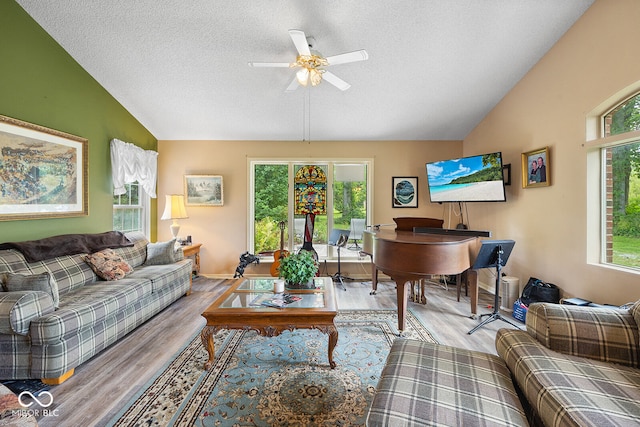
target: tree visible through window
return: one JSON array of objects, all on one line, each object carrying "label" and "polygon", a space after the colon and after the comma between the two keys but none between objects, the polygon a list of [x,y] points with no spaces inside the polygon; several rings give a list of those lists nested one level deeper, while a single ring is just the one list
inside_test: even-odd
[{"label": "tree visible through window", "polygon": [[[627,267],[640,268],[640,140],[636,139],[616,146],[603,148],[603,158],[605,162],[605,171],[606,179],[604,187],[604,198],[606,205],[606,214],[604,219],[605,241],[606,245],[604,262]],[[640,130],[640,93],[614,109],[604,117],[604,136],[619,135]]]},{"label": "tree visible through window", "polygon": [[[284,230],[284,249],[295,251],[302,246],[304,235],[304,215],[294,215],[293,191],[289,191],[289,185],[293,183],[293,177],[298,169],[307,163],[275,160],[262,162],[258,161],[252,162],[253,186],[251,194],[254,214],[253,223],[252,247],[253,253],[264,253],[279,249],[281,231],[278,225],[283,221],[287,224]],[[352,218],[367,219],[369,189],[367,185],[369,161],[346,162],[342,161],[326,161],[314,163],[324,169],[325,173],[331,177],[327,190],[327,215],[317,215],[315,219],[313,246],[321,258],[334,257],[334,249],[327,246],[330,230],[334,228],[350,229]],[[342,251],[341,256],[358,256],[358,252]]]}]

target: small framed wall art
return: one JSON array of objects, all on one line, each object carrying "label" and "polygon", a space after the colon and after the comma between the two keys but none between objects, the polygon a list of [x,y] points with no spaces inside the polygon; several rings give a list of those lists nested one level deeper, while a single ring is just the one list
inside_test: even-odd
[{"label": "small framed wall art", "polygon": [[543,148],[523,153],[522,154],[522,184],[523,188],[542,187],[551,185],[551,165],[549,155],[549,147],[545,147]]},{"label": "small framed wall art", "polygon": [[184,175],[184,193],[186,196],[186,206],[223,206],[223,178],[219,175]]},{"label": "small framed wall art", "polygon": [[412,177],[392,177],[392,207],[397,208],[418,208],[418,176]]}]

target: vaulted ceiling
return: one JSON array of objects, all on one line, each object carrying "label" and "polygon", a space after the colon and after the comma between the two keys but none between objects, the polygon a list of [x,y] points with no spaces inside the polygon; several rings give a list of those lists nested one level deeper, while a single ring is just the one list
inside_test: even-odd
[{"label": "vaulted ceiling", "polygon": [[[520,80],[592,4],[593,0],[261,0],[55,0],[16,0],[20,5],[86,70],[158,139],[273,140],[462,140],[502,98]],[[332,66],[330,71],[352,85],[343,92],[324,81],[319,86],[284,92],[296,72],[288,68],[250,68],[249,61],[294,62],[297,53],[287,30],[299,29],[316,39],[316,48],[324,57],[365,48],[370,58],[365,61]]]}]

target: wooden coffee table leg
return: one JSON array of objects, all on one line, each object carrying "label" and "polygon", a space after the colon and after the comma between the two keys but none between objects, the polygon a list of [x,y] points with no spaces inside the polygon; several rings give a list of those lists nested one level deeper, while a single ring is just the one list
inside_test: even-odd
[{"label": "wooden coffee table leg", "polygon": [[203,345],[207,351],[209,355],[208,361],[204,363],[204,370],[208,370],[212,367],[215,355],[214,342],[214,336],[218,328],[211,326],[205,326],[201,333],[201,341]]},{"label": "wooden coffee table leg", "polygon": [[328,358],[330,366],[333,369],[337,366],[333,359],[333,352],[338,340],[338,329],[334,326],[330,326],[328,329],[328,333],[329,337],[328,342]]}]

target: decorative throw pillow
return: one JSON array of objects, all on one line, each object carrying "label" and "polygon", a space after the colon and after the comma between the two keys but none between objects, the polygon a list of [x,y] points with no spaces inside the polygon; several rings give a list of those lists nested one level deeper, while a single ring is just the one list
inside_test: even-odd
[{"label": "decorative throw pillow", "polygon": [[27,274],[27,275],[8,272],[2,275],[2,285],[5,291],[40,291],[48,293],[52,297],[55,309],[59,307],[59,292],[57,283],[53,276],[48,271],[40,274]]},{"label": "decorative throw pillow", "polygon": [[103,279],[110,281],[124,278],[125,276],[133,271],[132,267],[120,256],[111,249],[106,249],[92,254],[86,255],[84,259],[96,274]]},{"label": "decorative throw pillow", "polygon": [[149,243],[147,246],[147,257],[144,265],[159,265],[170,264],[176,262],[176,254],[175,248],[176,238],[166,242]]}]

